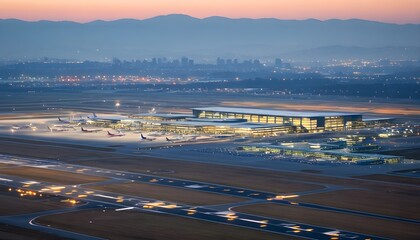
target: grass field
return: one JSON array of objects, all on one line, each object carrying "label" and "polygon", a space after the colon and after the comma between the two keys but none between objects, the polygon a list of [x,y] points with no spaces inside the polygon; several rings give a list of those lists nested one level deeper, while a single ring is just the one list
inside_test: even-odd
[{"label": "grass field", "polygon": [[83,159],[89,156],[89,158],[100,157],[108,157],[113,154],[108,151],[115,151],[110,148],[100,148],[85,146],[68,144],[64,144],[49,142],[37,141],[22,139],[6,138],[0,137],[0,153],[5,154],[28,157],[43,158],[49,159],[69,161],[80,159]]},{"label": "grass field", "polygon": [[40,168],[28,167],[16,167],[12,168],[0,168],[0,174],[4,174],[26,178],[33,180],[42,181],[58,184],[63,184],[68,185],[86,183],[93,182],[97,182],[107,180],[107,178],[100,177],[81,174],[52,170]]},{"label": "grass field", "polygon": [[419,206],[420,193],[415,191],[410,194],[403,194],[391,192],[384,192],[361,190],[341,190],[337,191],[315,194],[301,196],[295,200],[298,202],[307,202],[336,207],[356,210],[370,212],[379,214],[397,216],[405,218],[420,219],[420,204]]},{"label": "grass field", "polygon": [[15,240],[35,240],[33,239],[42,240],[63,240],[66,238],[62,238],[48,234],[32,230],[16,227],[6,224],[0,224],[0,239]]},{"label": "grass field", "polygon": [[418,231],[418,225],[372,218],[346,214],[309,209],[296,206],[286,206],[268,203],[270,204],[262,204],[242,206],[232,209],[235,211],[259,215],[303,223],[320,226],[322,226],[355,232],[379,236],[396,239],[414,240],[419,239],[420,235]]},{"label": "grass field", "polygon": [[[223,184],[279,193],[286,193],[311,190],[323,188],[323,186],[313,184],[294,182],[288,181],[280,172],[237,167],[230,167],[211,164],[200,163],[144,157],[134,157],[99,151],[92,151],[87,149],[83,149],[68,147],[64,147],[59,144],[51,146],[43,142],[28,140],[23,140],[16,144],[15,142],[3,141],[0,140],[0,153],[38,158],[57,159],[68,162],[79,164],[105,168],[148,173],[148,170],[152,170],[162,169],[176,171],[170,176],[200,181],[206,181]],[[21,149],[25,149],[24,153]],[[252,174],[253,178],[249,178]]]},{"label": "grass field", "polygon": [[103,237],[108,239],[129,240],[127,239],[150,240],[164,240],[171,239],[194,240],[201,239],[258,240],[263,239],[267,240],[271,239],[282,240],[297,239],[290,237],[230,226],[185,218],[161,214],[156,214],[134,211],[129,211],[117,212],[110,210],[105,212],[99,211],[85,211],[46,216],[36,220],[36,222],[42,224],[91,235]]},{"label": "grass field", "polygon": [[0,163],[0,168],[13,166],[15,165],[8,164]]},{"label": "grass field", "polygon": [[192,180],[222,184],[278,193],[286,193],[319,189],[324,188],[320,185],[288,181],[280,172],[237,167],[225,166],[210,164],[171,160],[142,157],[122,157],[119,159],[108,159],[89,161],[81,161],[77,163],[92,166],[99,166],[105,168],[122,170],[145,173],[149,173],[159,169],[172,171],[172,173],[166,174],[159,173],[155,175],[163,175],[169,177],[173,177]]},{"label": "grass field", "polygon": [[388,182],[401,183],[405,184],[418,185],[420,186],[420,178],[416,178],[400,176],[396,176],[383,174],[372,174],[374,175],[356,176],[355,178],[367,179],[372,180],[383,181]]},{"label": "grass field", "polygon": [[14,196],[10,196],[2,194],[0,194],[0,216],[11,215],[24,214],[49,210],[55,209],[59,209],[65,207],[69,207],[72,206],[68,203],[63,203],[58,200],[44,199],[32,199]]},{"label": "grass field", "polygon": [[143,197],[172,202],[198,206],[203,205],[214,205],[244,201],[247,200],[242,198],[202,192],[186,189],[182,189],[178,188],[161,186],[148,184],[144,183],[125,183],[123,184],[116,184],[108,185],[92,186],[93,189],[106,191]]},{"label": "grass field", "polygon": [[311,190],[323,188],[322,184],[334,184],[348,187],[369,189],[387,192],[404,192],[409,193],[413,191],[412,187],[408,186],[377,182],[365,181],[361,179],[342,178],[326,176],[325,175],[294,172],[273,171],[211,164],[191,162],[145,157],[135,157],[112,153],[65,147],[54,147],[24,143],[19,146],[13,143],[6,142],[6,145],[0,144],[0,153],[8,153],[12,154],[10,148],[17,154],[22,153],[21,149],[24,148],[25,156],[42,157],[57,159],[58,158],[62,161],[91,166],[145,173],[149,173],[159,169],[170,170],[174,172],[169,174],[159,173],[155,175],[171,176],[180,178],[217,183],[279,193],[287,193]]}]

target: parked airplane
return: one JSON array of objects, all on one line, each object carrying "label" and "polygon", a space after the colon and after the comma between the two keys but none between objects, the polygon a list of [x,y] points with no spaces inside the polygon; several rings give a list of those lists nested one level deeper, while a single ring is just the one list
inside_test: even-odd
[{"label": "parked airplane", "polygon": [[145,137],[142,133],[141,135],[141,139],[143,140],[152,141],[156,140],[156,138],[151,138]]},{"label": "parked airplane", "polygon": [[183,140],[183,137],[178,137],[171,139],[170,140],[167,136],[166,139],[167,142],[172,142],[179,141]]},{"label": "parked airplane", "polygon": [[101,129],[84,129],[82,126],[81,128],[82,132],[89,133],[99,132],[103,130]]},{"label": "parked airplane", "polygon": [[97,118],[96,112],[95,114],[94,112],[90,118],[88,115],[88,118],[93,120]]},{"label": "parked airplane", "polygon": [[50,128],[48,125],[47,127],[50,132],[60,132],[69,131],[72,129],[70,128]]},{"label": "parked airplane", "polygon": [[59,117],[58,118],[59,122],[66,123],[64,124],[69,124],[70,122],[71,121],[63,120]]},{"label": "parked airplane", "polygon": [[117,137],[125,136],[125,134],[119,131],[117,132],[119,133],[111,133],[109,130],[108,132],[108,136],[112,137],[116,137],[119,136]]},{"label": "parked airplane", "polygon": [[71,125],[59,125],[55,124],[54,126],[53,124],[53,127],[58,128],[62,128],[75,129],[75,127]]},{"label": "parked airplane", "polygon": [[61,122],[67,124],[74,123],[72,124],[77,124],[86,123],[86,119],[82,119],[82,118],[74,120],[75,119],[71,120],[64,120],[59,117],[58,118],[59,122]]},{"label": "parked airplane", "polygon": [[33,130],[34,131],[38,128],[31,123],[26,125],[21,126],[17,125],[13,125],[11,128],[12,133],[13,132],[17,130],[25,129],[29,129],[29,128]]},{"label": "parked airplane", "polygon": [[88,117],[89,121],[92,122],[96,122],[113,123],[117,123],[123,119],[125,118],[117,116],[116,116],[98,117],[94,112],[91,117]]}]

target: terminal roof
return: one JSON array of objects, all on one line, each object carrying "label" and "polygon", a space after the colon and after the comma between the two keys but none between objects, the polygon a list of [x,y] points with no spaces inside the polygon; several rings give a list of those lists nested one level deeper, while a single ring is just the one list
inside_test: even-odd
[{"label": "terminal roof", "polygon": [[290,124],[262,124],[258,123],[240,122],[217,122],[197,121],[177,121],[175,122],[162,122],[163,125],[169,125],[190,126],[196,127],[211,126],[220,127],[241,128],[247,128],[251,129],[262,128],[268,128],[286,126],[290,126]]},{"label": "terminal roof", "polygon": [[360,113],[354,113],[332,112],[322,112],[300,111],[285,111],[279,110],[261,109],[247,108],[225,107],[206,107],[202,108],[193,108],[193,110],[203,111],[224,112],[242,114],[262,115],[275,116],[298,117],[321,117],[338,116],[361,115]]}]

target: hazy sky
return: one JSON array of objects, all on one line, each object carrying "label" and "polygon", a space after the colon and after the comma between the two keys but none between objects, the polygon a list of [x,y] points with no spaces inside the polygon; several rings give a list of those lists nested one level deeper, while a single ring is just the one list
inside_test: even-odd
[{"label": "hazy sky", "polygon": [[108,20],[127,18],[143,19],[159,15],[178,13],[187,14],[195,17],[222,16],[234,18],[261,18],[300,19],[314,18],[323,20],[334,18],[343,19],[356,18],[396,23],[420,23],[420,0],[0,0],[0,18],[15,18],[27,20],[69,20],[81,22],[85,22],[99,19]]}]

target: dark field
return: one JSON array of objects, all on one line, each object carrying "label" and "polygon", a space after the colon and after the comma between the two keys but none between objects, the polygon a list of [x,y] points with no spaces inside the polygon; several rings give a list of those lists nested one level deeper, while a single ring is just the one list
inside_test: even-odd
[{"label": "dark field", "polygon": [[23,228],[15,227],[10,225],[4,224],[0,224],[0,239],[9,240],[67,240],[69,239],[62,238],[52,235],[36,231]]},{"label": "dark field", "polygon": [[400,183],[405,184],[415,185],[420,186],[420,178],[409,177],[399,176],[390,175],[380,174],[376,174],[374,175],[357,176],[354,178],[357,178],[373,180],[388,182]]},{"label": "dark field", "polygon": [[301,196],[295,200],[298,202],[307,202],[331,206],[339,208],[351,209],[355,210],[375,213],[384,215],[388,215],[420,220],[420,207],[418,203],[420,198],[420,194],[418,190],[411,193],[402,193],[395,192],[359,190],[342,190],[331,192],[307,195]]},{"label": "dark field", "polygon": [[234,208],[235,211],[271,217],[283,219],[296,222],[328,227],[351,231],[396,239],[410,239],[414,240],[419,238],[418,228],[418,224],[411,224],[359,216],[309,209],[296,206],[283,206],[275,204],[258,204],[256,205],[251,205]]},{"label": "dark field", "polygon": [[0,197],[0,216],[11,215],[26,214],[30,213],[63,208],[64,207],[70,207],[71,205],[67,203],[63,203],[56,199],[55,200],[49,199],[31,199],[20,197],[13,196],[9,196],[1,194]]},{"label": "dark field", "polygon": [[203,192],[186,189],[153,185],[144,183],[126,183],[122,184],[117,184],[107,185],[93,186],[89,188],[100,190],[136,196],[155,199],[164,201],[168,201],[177,203],[181,203],[189,205],[214,205],[237,202],[243,201],[247,200],[241,198]]},{"label": "dark field", "polygon": [[47,182],[54,183],[69,185],[85,183],[103,181],[107,178],[86,175],[60,171],[45,169],[41,168],[25,167],[16,167],[14,168],[0,168],[0,174],[3,174],[16,176],[26,178],[33,180],[43,181]]},{"label": "dark field", "polygon": [[[117,239],[126,240],[130,239],[149,240],[160,240],[175,239],[190,240],[205,239],[258,240],[262,239],[291,240],[296,238],[235,227],[173,216],[161,214],[154,214],[136,211],[130,211],[116,212],[111,209],[105,212],[99,211],[84,211],[48,216],[37,219],[37,223],[70,230],[90,235],[100,236],[109,239]],[[91,225],[88,221],[92,221]]]}]

